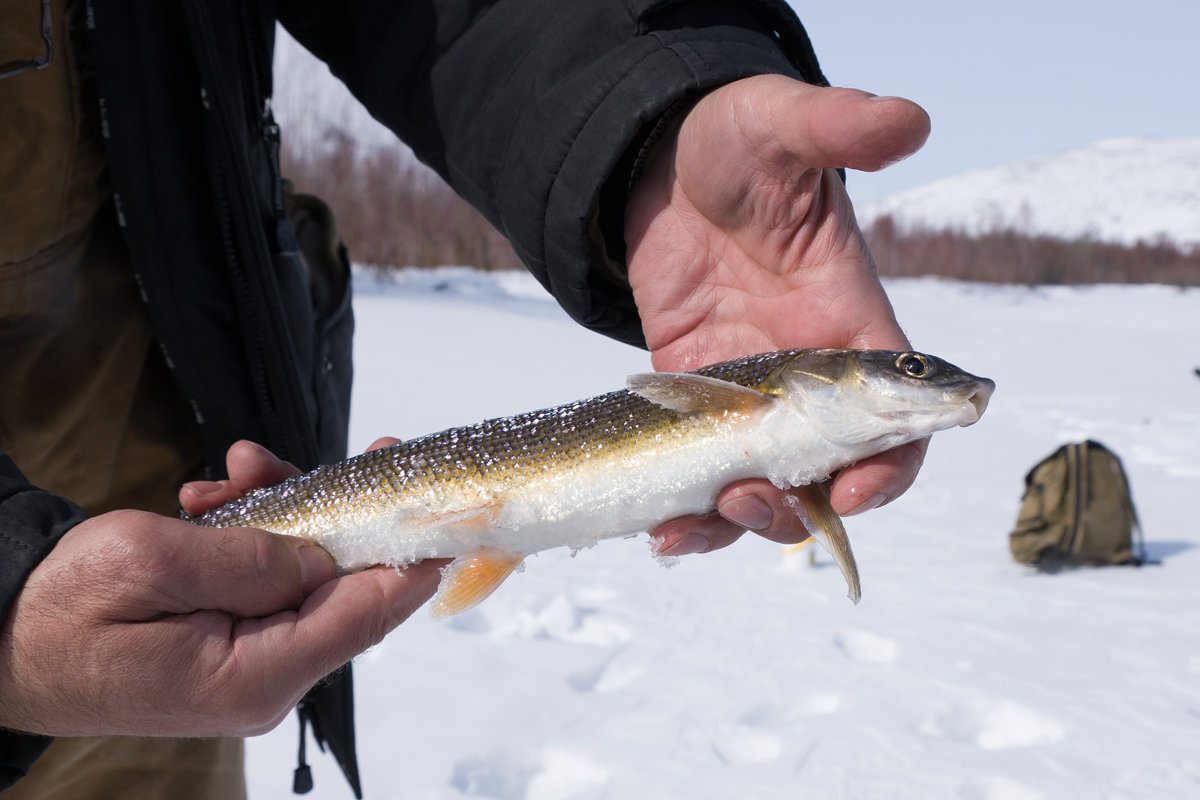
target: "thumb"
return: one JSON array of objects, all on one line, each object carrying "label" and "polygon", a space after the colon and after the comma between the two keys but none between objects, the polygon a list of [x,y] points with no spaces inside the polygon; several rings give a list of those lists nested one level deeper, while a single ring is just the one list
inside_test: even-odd
[{"label": "thumb", "polygon": [[846,167],[863,171],[875,171],[908,157],[922,147],[930,132],[930,118],[920,106],[904,98],[879,96],[853,89],[813,86],[780,75],[760,75],[727,85],[705,97],[700,106],[711,102],[720,107],[712,110],[734,122],[735,135],[764,161],[807,167]]},{"label": "thumb", "polygon": [[123,576],[130,586],[141,586],[141,591],[121,598],[126,608],[120,615],[127,619],[163,614],[188,614],[201,610],[216,610],[242,617],[257,617],[300,607],[305,597],[336,576],[333,559],[321,548],[302,540],[251,528],[203,528],[179,520],[149,516],[124,525],[127,549],[137,554],[111,566],[124,571]]},{"label": "thumb", "polygon": [[877,96],[860,90],[802,85],[794,89],[778,120],[784,128],[781,134],[785,142],[789,142],[815,166],[844,167],[864,171],[876,171],[906,158],[916,152],[926,142],[931,129],[929,116],[919,105],[899,97]]}]

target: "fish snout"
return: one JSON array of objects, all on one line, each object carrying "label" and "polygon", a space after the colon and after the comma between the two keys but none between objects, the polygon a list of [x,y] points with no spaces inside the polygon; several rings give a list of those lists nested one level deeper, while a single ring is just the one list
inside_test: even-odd
[{"label": "fish snout", "polygon": [[965,427],[975,423],[981,418],[995,389],[995,382],[986,378],[978,378],[966,388],[966,394],[964,401],[973,408],[974,416],[959,425]]}]

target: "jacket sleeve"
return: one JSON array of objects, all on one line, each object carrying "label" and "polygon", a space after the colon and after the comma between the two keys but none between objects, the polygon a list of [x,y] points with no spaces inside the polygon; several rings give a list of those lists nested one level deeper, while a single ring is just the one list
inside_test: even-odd
[{"label": "jacket sleeve", "polygon": [[[84,511],[68,500],[30,486],[8,456],[0,451],[0,626],[31,572],[36,567],[66,531],[85,518]],[[52,741],[49,737],[28,735],[0,729],[0,791],[8,787],[25,775],[30,767]]]},{"label": "jacket sleeve", "polygon": [[[567,4],[559,0],[434,0],[424,3],[396,3],[391,0],[351,0],[359,13],[348,13],[345,0],[334,4],[316,0],[282,0],[281,19],[297,39],[327,63],[365,105],[510,239],[521,258],[571,315],[586,326],[627,342],[643,344],[639,321],[624,277],[620,228],[628,176],[621,169],[655,120],[677,101],[740,78],[767,73],[785,74],[813,83],[825,83],[803,27],[782,0],[575,0]],[[611,178],[617,191],[603,191]]]}]

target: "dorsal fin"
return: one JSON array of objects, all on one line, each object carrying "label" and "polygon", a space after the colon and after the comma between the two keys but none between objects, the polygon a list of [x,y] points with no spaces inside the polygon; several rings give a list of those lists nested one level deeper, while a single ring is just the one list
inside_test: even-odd
[{"label": "dorsal fin", "polygon": [[774,397],[744,386],[715,378],[689,373],[641,373],[627,377],[628,390],[654,403],[679,413],[702,413],[713,414],[732,413],[749,415],[769,408],[775,401]]}]

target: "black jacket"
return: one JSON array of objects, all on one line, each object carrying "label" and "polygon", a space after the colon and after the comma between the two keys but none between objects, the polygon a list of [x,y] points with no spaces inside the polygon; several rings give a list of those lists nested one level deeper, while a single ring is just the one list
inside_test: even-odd
[{"label": "black jacket", "polygon": [[[754,73],[780,73],[824,83],[804,30],[782,0],[508,0],[501,4],[478,0],[90,0],[88,18],[118,218],[154,325],[180,390],[196,411],[209,470],[219,476],[228,446],[241,437],[258,441],[304,469],[345,456],[352,324],[347,275],[334,276],[344,289],[334,302],[314,306],[308,268],[284,212],[278,163],[279,131],[270,115],[271,59],[276,19],[326,63],[363,103],[510,238],[522,259],[572,317],[599,332],[633,343],[642,343],[638,314],[618,271],[597,265],[624,252],[619,238],[629,163],[653,122],[677,100]],[[9,459],[0,458],[0,616],[6,613],[29,572],[82,513],[67,501],[29,486]],[[0,733],[0,789],[22,776],[47,740]]]}]

